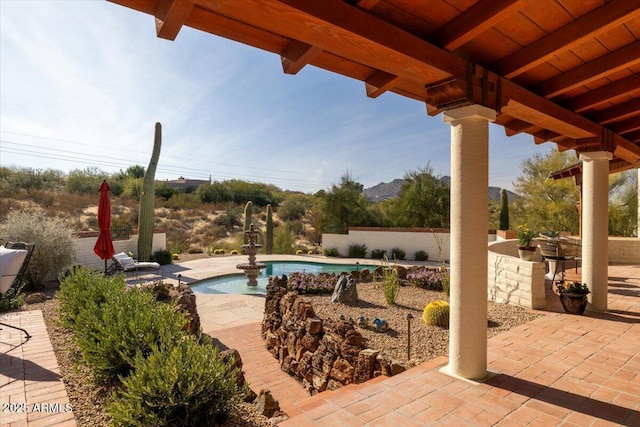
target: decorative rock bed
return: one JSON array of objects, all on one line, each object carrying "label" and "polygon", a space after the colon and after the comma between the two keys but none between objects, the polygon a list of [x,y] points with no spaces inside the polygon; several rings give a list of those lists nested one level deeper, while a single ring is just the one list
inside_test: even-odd
[{"label": "decorative rock bed", "polygon": [[317,317],[310,302],[299,296],[297,292],[287,290],[287,278],[270,277],[267,287],[264,318],[262,325],[262,336],[266,343],[267,349],[279,360],[281,369],[300,381],[311,395],[328,389],[333,390],[348,384],[361,383],[381,375],[392,376],[407,370],[406,363],[394,359],[378,350],[367,348],[365,338],[357,331],[352,323],[342,320],[324,320]]}]

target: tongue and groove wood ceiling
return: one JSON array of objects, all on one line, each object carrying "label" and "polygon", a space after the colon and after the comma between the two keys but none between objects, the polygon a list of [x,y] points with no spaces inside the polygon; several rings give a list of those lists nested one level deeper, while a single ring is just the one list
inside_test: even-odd
[{"label": "tongue and groove wood ceiling", "polygon": [[281,55],[284,73],[295,74],[306,66],[312,65],[362,81],[367,95],[374,98],[388,91],[425,103],[428,114],[435,115],[452,108],[475,103],[497,110],[496,123],[503,126],[507,135],[526,133],[532,135],[536,143],[553,142],[562,150],[574,149],[578,152],[605,150],[615,153],[610,168],[612,172],[640,166],[640,0],[193,0],[109,0],[155,17],[157,37],[173,40],[184,25]]}]

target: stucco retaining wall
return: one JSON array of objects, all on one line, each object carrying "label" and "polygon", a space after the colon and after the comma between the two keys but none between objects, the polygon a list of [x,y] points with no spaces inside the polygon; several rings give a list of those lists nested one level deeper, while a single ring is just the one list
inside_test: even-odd
[{"label": "stucco retaining wall", "polygon": [[609,237],[608,258],[608,262],[611,264],[640,265],[640,238],[632,237]]},{"label": "stucco retaining wall", "polygon": [[493,302],[514,304],[533,309],[542,309],[546,308],[545,293],[545,267],[538,249],[534,261],[523,261],[518,257],[516,241],[511,240],[497,241],[489,244],[488,261],[488,299]]}]

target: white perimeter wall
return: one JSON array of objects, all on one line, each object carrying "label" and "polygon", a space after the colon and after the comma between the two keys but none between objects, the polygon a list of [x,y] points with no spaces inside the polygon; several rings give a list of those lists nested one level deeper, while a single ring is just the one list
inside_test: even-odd
[{"label": "white perimeter wall", "polygon": [[[322,234],[322,249],[336,248],[341,256],[348,256],[349,245],[367,245],[367,257],[371,257],[371,251],[377,249],[386,250],[389,257],[392,248],[397,247],[405,251],[407,260],[413,260],[416,252],[420,250],[426,251],[429,257],[429,261],[438,261],[438,248],[436,240],[436,236],[441,239],[442,259],[448,262],[450,257],[450,234],[448,229],[410,228],[354,227],[350,227],[347,234]],[[495,234],[488,234],[488,241],[494,241],[496,238]]]},{"label": "white perimeter wall", "polygon": [[[93,249],[98,238],[97,233],[92,233],[93,235],[79,237],[76,241],[76,260],[74,264],[97,269],[104,269],[104,260],[100,259],[94,252]],[[134,234],[127,240],[117,240],[113,242],[116,253],[123,252],[130,252],[134,253],[134,258],[137,258],[138,235]],[[166,249],[166,233],[154,233],[152,247],[152,252]],[[110,265],[111,261],[107,263]]]}]

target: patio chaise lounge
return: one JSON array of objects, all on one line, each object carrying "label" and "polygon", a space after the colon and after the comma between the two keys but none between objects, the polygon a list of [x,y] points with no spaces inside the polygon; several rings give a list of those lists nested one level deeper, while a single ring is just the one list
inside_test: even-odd
[{"label": "patio chaise lounge", "polygon": [[[35,244],[31,243],[29,244],[21,242],[10,242],[5,246],[0,246],[0,293],[4,296],[13,291],[16,295],[20,290],[20,285],[34,250]],[[26,335],[27,340],[31,336],[25,329],[0,322],[2,326],[23,331]]]},{"label": "patio chaise lounge", "polygon": [[112,259],[116,268],[117,269],[125,272],[125,274],[129,272],[139,272],[139,270],[148,269],[155,269],[157,274],[159,274],[161,269],[161,265],[156,262],[138,262],[123,252],[121,252],[114,255]]}]

